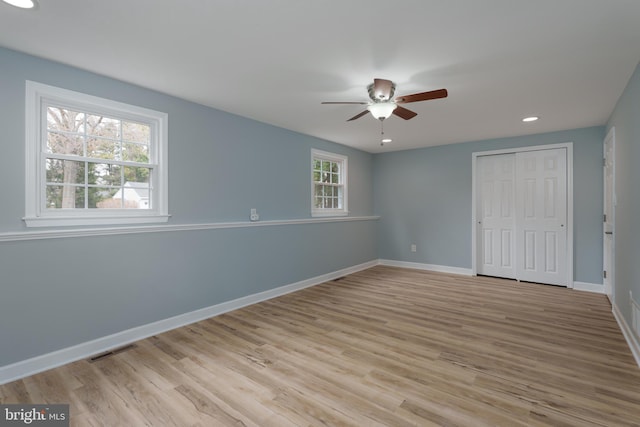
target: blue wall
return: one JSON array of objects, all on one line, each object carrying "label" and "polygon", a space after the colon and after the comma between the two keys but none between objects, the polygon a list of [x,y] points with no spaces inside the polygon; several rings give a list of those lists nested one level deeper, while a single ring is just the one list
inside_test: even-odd
[{"label": "blue wall", "polygon": [[628,325],[632,325],[632,317],[629,291],[633,293],[634,300],[640,305],[640,231],[637,226],[640,215],[640,140],[640,64],[639,64],[617,104],[607,126],[615,128],[616,149],[615,178],[617,204],[615,210],[615,290],[614,301],[617,307],[624,317]]},{"label": "blue wall", "polygon": [[[180,314],[340,270],[376,259],[376,220],[300,224],[197,231],[178,231],[110,236],[0,242],[0,367],[8,364]],[[169,225],[248,221],[250,208],[256,208],[262,220],[310,219],[310,149],[315,148],[349,156],[349,216],[369,216],[373,214],[372,154],[253,121],[67,66],[0,48],[0,180],[0,233],[33,232],[24,226],[24,143],[25,79],[169,113]]]},{"label": "blue wall", "polygon": [[[602,284],[602,199],[603,195],[602,168],[603,127],[590,128],[518,137],[480,141],[381,154],[375,157],[375,212],[381,216],[379,232],[379,257],[385,259],[471,269],[472,168],[472,152],[560,143],[574,142],[574,281]],[[417,244],[417,253],[410,252],[411,244]]]}]

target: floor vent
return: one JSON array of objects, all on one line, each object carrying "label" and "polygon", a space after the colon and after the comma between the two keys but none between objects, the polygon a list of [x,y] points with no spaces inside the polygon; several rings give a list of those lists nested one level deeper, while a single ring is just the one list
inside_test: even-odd
[{"label": "floor vent", "polygon": [[99,354],[88,359],[88,362],[91,363],[101,360],[102,360],[111,356],[118,354],[136,347],[136,345],[135,344],[131,344],[116,349]]}]

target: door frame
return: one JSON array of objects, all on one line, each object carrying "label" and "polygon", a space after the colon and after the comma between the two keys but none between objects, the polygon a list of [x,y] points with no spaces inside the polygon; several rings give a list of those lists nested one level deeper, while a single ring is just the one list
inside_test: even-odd
[{"label": "door frame", "polygon": [[[608,140],[612,145],[612,158],[611,195],[611,216],[610,220],[611,228],[611,243],[609,264],[607,268],[606,238],[604,234],[606,231],[603,224],[603,271],[607,269],[608,277],[603,279],[603,289],[611,304],[614,305],[616,292],[615,281],[615,258],[616,236],[615,229],[616,207],[616,148],[615,127],[611,127],[604,139],[603,146],[603,157],[607,155],[606,148]],[[606,166],[603,164],[603,211],[606,212],[607,194],[607,185]],[[609,281],[611,289],[611,295],[607,294],[605,280]]]},{"label": "door frame", "polygon": [[478,258],[481,253],[478,247],[481,240],[477,237],[481,227],[478,226],[477,213],[477,197],[479,189],[476,187],[480,184],[476,179],[477,169],[476,165],[478,157],[503,154],[508,154],[522,152],[558,149],[565,148],[567,153],[567,230],[567,288],[574,288],[574,269],[573,204],[573,142],[565,143],[531,146],[476,152],[472,152],[472,221],[471,225],[472,235],[471,245],[472,251],[471,257],[472,261],[472,275],[476,277],[477,273]]}]

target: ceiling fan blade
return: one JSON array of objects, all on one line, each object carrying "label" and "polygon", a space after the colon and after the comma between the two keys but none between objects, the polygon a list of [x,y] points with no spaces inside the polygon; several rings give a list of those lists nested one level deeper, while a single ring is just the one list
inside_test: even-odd
[{"label": "ceiling fan blade", "polygon": [[352,121],[357,119],[365,115],[370,112],[367,110],[364,111],[349,119],[346,121]]},{"label": "ceiling fan blade", "polygon": [[321,104],[352,104],[365,105],[368,103],[366,102],[321,102]]},{"label": "ceiling fan blade", "polygon": [[436,99],[448,97],[448,93],[446,89],[437,90],[407,95],[396,98],[395,103],[408,103]]},{"label": "ceiling fan blade", "polygon": [[418,115],[416,113],[401,106],[397,106],[395,110],[394,109],[393,114],[402,118],[403,119],[408,120]]},{"label": "ceiling fan blade", "polygon": [[376,100],[388,100],[392,95],[393,86],[393,82],[389,80],[381,79],[374,79],[374,83],[373,92]]}]

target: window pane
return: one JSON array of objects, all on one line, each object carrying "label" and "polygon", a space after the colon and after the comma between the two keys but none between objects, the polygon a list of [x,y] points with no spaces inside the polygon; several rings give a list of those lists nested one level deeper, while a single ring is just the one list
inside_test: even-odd
[{"label": "window pane", "polygon": [[84,156],[83,139],[81,136],[74,134],[69,134],[57,132],[53,132],[49,131],[47,135],[47,144],[46,151],[50,153],[75,155],[80,156]]},{"label": "window pane", "polygon": [[87,142],[87,156],[94,158],[112,160],[121,160],[121,150],[119,141],[109,140],[111,139],[95,138],[90,138]]},{"label": "window pane", "polygon": [[47,185],[46,192],[46,205],[47,209],[84,209],[84,197],[85,191],[84,187],[80,187],[59,185]]},{"label": "window pane", "polygon": [[85,163],[75,161],[52,159],[46,159],[46,181],[50,183],[80,184],[84,184],[84,180],[85,172],[84,174]]},{"label": "window pane", "polygon": [[128,143],[124,142],[122,148],[122,159],[126,161],[136,162],[143,163],[149,163],[149,147],[148,145],[132,143]]},{"label": "window pane", "polygon": [[46,209],[52,209],[61,208],[62,204],[62,186],[49,186],[49,184],[46,188]]},{"label": "window pane", "polygon": [[92,135],[115,139],[118,139],[120,134],[120,120],[97,115],[87,115],[86,122],[87,128],[86,132],[88,135]]},{"label": "window pane", "polygon": [[331,170],[331,163],[327,161],[322,161],[322,170],[327,172]]},{"label": "window pane", "polygon": [[[73,208],[80,209],[85,209],[85,187],[73,187],[69,192],[71,197],[72,193],[74,198],[74,203]],[[65,198],[65,193],[63,190],[63,202],[62,204],[63,208],[72,206],[65,206],[66,199]],[[64,188],[67,189],[67,187]]]},{"label": "window pane", "polygon": [[330,174],[326,172],[322,172],[322,182],[330,182]]},{"label": "window pane", "polygon": [[84,133],[84,113],[79,112],[68,109],[57,107],[47,107],[47,129],[53,131],[59,131],[79,133]]},{"label": "window pane", "polygon": [[147,145],[150,143],[150,127],[144,124],[122,121],[122,139],[125,141],[143,143]]},{"label": "window pane", "polygon": [[124,208],[129,209],[149,209],[150,191],[149,187],[147,184],[136,182],[126,182],[124,189],[113,197],[115,197],[123,195],[124,199]]},{"label": "window pane", "polygon": [[331,176],[331,182],[335,184],[338,184],[339,182],[339,174],[335,173],[332,173]]},{"label": "window pane", "polygon": [[339,168],[339,164],[337,163],[332,163],[331,170],[334,173],[338,173],[340,172]]},{"label": "window pane", "polygon": [[315,171],[313,174],[313,178],[314,182],[320,182],[320,173],[319,171]]},{"label": "window pane", "polygon": [[137,184],[144,183],[147,188],[150,181],[150,173],[151,169],[142,167],[130,167],[126,166],[124,169],[124,178],[125,184],[130,183],[135,186]]},{"label": "window pane", "polygon": [[315,160],[314,158],[314,167],[313,165],[314,170],[320,170],[321,168],[321,161],[319,160]]},{"label": "window pane", "polygon": [[324,201],[324,208],[332,208],[332,199],[330,198],[325,198]]},{"label": "window pane", "polygon": [[101,187],[91,187],[89,190],[89,208],[106,209],[122,209],[122,198],[114,198],[117,193],[121,194],[120,189]]},{"label": "window pane", "polygon": [[109,186],[122,186],[121,177],[122,169],[120,165],[93,163],[88,163],[88,184],[92,185]]}]

